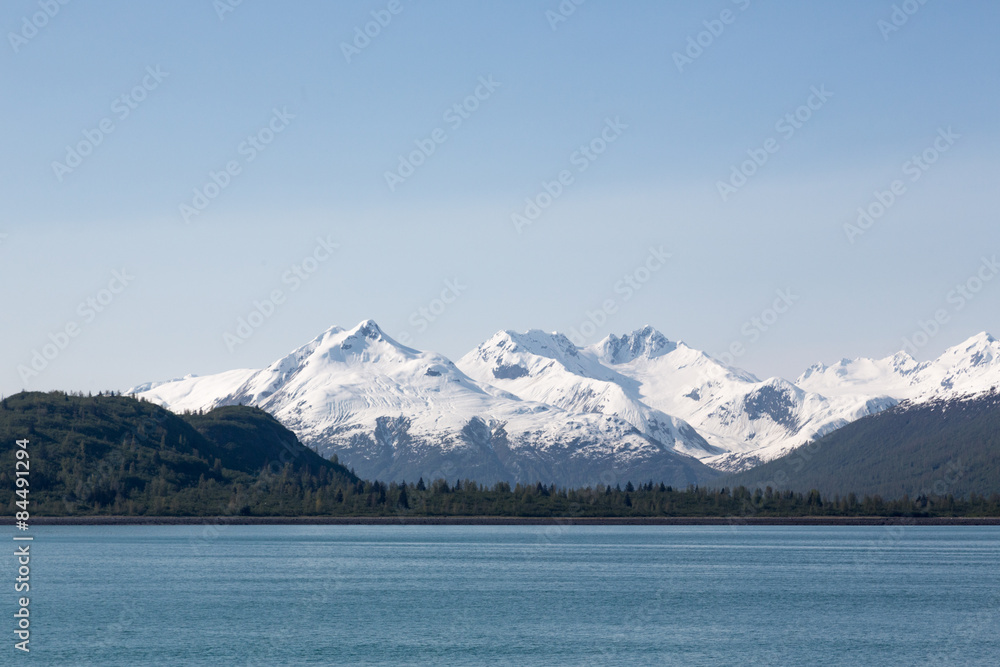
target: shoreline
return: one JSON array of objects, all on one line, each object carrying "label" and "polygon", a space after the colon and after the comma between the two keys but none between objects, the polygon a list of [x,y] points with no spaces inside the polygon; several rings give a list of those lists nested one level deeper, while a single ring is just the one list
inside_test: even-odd
[{"label": "shoreline", "polygon": [[[1000,526],[1000,517],[722,517],[452,517],[263,517],[229,516],[186,517],[164,516],[73,516],[69,517],[31,517],[31,526],[48,526],[67,525],[71,526],[150,525],[355,525],[479,525],[486,526],[509,525],[538,526],[558,525],[599,526],[873,526],[887,525],[970,526]],[[0,524],[8,526],[14,525],[14,518],[4,517]]]}]

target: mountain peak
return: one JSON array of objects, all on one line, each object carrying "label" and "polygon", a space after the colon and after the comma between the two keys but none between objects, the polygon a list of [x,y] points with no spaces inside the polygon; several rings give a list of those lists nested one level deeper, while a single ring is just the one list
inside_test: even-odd
[{"label": "mountain peak", "polygon": [[962,344],[965,345],[989,345],[997,342],[997,339],[987,332],[983,331],[971,337]]},{"label": "mountain peak", "polygon": [[823,374],[829,367],[820,361],[809,366],[799,377],[796,381],[796,385],[815,374]]},{"label": "mountain peak", "polygon": [[283,376],[308,363],[343,362],[350,358],[373,361],[384,358],[409,358],[419,353],[418,351],[402,345],[387,335],[373,319],[366,319],[351,329],[347,330],[337,326],[332,327],[308,343],[298,348],[269,366],[267,370],[282,369]]},{"label": "mountain peak", "polygon": [[531,329],[522,333],[512,330],[505,330],[498,332],[480,348],[485,349],[489,347],[514,352],[518,351],[553,358],[553,355],[574,357],[578,355],[578,348],[563,334],[556,332],[546,332],[539,329]]},{"label": "mountain peak", "polygon": [[953,354],[962,355],[974,351],[997,347],[997,339],[988,333],[984,331],[970,337],[964,341],[947,349],[944,354]]},{"label": "mountain peak", "polygon": [[639,357],[652,358],[666,354],[677,348],[678,344],[671,341],[652,326],[647,325],[620,337],[612,334],[597,344],[597,348],[606,359],[615,364],[627,363]]},{"label": "mountain peak", "polygon": [[984,331],[973,336],[961,343],[946,350],[937,361],[952,365],[958,364],[967,367],[984,367],[995,363],[1000,357],[1000,343],[991,335]]},{"label": "mountain peak", "polygon": [[372,319],[366,319],[349,331],[349,335],[353,335],[362,336],[366,338],[377,340],[385,337],[384,333],[376,322]]}]

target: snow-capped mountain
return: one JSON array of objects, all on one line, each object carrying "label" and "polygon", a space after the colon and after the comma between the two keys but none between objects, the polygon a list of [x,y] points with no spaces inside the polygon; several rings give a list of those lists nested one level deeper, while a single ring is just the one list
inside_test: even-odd
[{"label": "snow-capped mountain", "polygon": [[639,383],[602,364],[591,351],[579,349],[562,334],[532,330],[525,333],[502,331],[459,360],[458,367],[481,383],[496,386],[524,399],[550,404],[571,412],[598,413],[619,417],[635,426],[643,434],[665,446],[695,457],[703,457],[722,453],[726,451],[710,445],[689,423],[651,407],[641,401]]},{"label": "snow-capped mountain", "polygon": [[793,383],[776,376],[762,380],[648,327],[581,348],[559,333],[501,331],[454,363],[439,354],[411,349],[391,339],[371,320],[348,331],[335,327],[262,370],[248,369],[142,385],[129,391],[179,412],[245,402],[266,409],[322,455],[336,455],[363,476],[384,479],[452,477],[575,485],[651,478],[675,484],[698,482],[715,474],[707,467],[735,472],[777,457],[860,418],[890,408],[901,401],[920,402],[980,394],[1000,385],[1000,342],[983,332],[928,362],[919,362],[904,352],[879,360],[865,358],[811,367]]},{"label": "snow-capped mountain", "polygon": [[852,395],[859,393],[877,393],[916,403],[982,394],[1000,386],[1000,342],[987,333],[982,332],[947,350],[933,361],[919,362],[904,351],[882,359],[859,358],[851,360],[844,359],[831,366],[817,364],[810,367],[796,380],[796,384],[804,389],[832,396]]},{"label": "snow-capped mountain", "polygon": [[762,380],[743,370],[727,366],[714,358],[681,342],[671,342],[650,326],[622,337],[611,335],[591,348],[602,362],[639,383],[643,400],[652,406],[688,421],[711,443],[728,453],[702,460],[712,466],[724,470],[738,470],[774,458],[863,416],[891,407],[896,401],[883,396],[859,394],[832,398],[806,391],[779,377]]},{"label": "snow-capped mountain", "polygon": [[[336,455],[363,477],[390,480],[425,478],[472,478],[482,481],[554,482],[563,486],[655,479],[683,485],[709,479],[714,473],[696,460],[674,452],[674,443],[649,439],[625,419],[595,411],[569,410],[550,404],[523,399],[494,386],[476,382],[442,355],[407,348],[389,337],[370,319],[348,331],[335,327],[262,370],[243,370],[135,387],[131,392],[176,411],[243,403],[266,409],[304,442],[326,456]],[[692,443],[700,438],[691,432]]]},{"label": "snow-capped mountain", "polygon": [[621,417],[652,439],[696,457],[717,468],[727,470],[740,469],[777,456],[857,419],[897,403],[888,397],[842,396],[831,399],[805,391],[778,377],[762,381],[746,371],[729,367],[682,342],[672,342],[650,326],[621,337],[613,335],[588,348],[578,348],[562,335],[531,331],[524,334],[502,331],[458,361],[459,368],[482,383],[490,383],[528,400],[537,400],[573,410],[595,411]]}]

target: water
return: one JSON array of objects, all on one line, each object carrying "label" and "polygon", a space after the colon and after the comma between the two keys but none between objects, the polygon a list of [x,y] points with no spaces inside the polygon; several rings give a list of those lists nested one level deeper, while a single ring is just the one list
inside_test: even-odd
[{"label": "water", "polygon": [[[35,527],[31,577],[32,657],[35,664],[110,665],[178,664],[239,665],[319,664],[704,665],[729,664],[847,665],[1000,664],[1000,529],[993,527],[730,527],[230,526],[216,530],[198,526]],[[5,583],[4,610],[13,610],[13,595]],[[14,572],[13,558],[6,556],[4,572]]]}]

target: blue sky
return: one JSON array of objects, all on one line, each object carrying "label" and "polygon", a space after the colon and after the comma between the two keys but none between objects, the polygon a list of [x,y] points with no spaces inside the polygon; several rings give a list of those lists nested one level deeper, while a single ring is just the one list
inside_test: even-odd
[{"label": "blue sky", "polygon": [[[585,2],[559,21],[559,2],[305,2],[221,1],[67,3],[12,0],[0,6],[0,114],[5,130],[0,141],[0,273],[4,282],[0,390],[124,388],[145,381],[264,365],[333,325],[348,327],[370,317],[411,345],[459,357],[499,329],[574,331],[585,344],[647,324],[760,375],[795,376],[812,362],[895,352],[909,339],[918,358],[927,358],[983,329],[1000,335],[1000,288],[991,259],[1000,249],[997,209],[1000,4],[977,2]],[[877,214],[858,227],[859,208]]]}]

